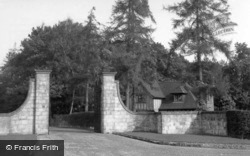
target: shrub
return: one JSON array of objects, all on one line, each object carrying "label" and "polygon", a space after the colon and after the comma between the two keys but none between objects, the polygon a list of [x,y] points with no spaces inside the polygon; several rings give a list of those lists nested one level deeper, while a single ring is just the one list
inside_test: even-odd
[{"label": "shrub", "polygon": [[250,111],[228,111],[226,115],[227,115],[227,122],[228,136],[239,138],[250,138]]},{"label": "shrub", "polygon": [[81,113],[76,113],[64,115],[54,115],[54,117],[51,121],[51,126],[62,127],[80,127],[85,128],[90,127],[94,127],[94,112],[79,112]]}]

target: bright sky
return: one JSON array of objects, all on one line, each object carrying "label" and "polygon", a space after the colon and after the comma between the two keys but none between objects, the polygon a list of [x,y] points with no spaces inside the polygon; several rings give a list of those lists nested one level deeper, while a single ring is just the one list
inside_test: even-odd
[{"label": "bright sky", "polygon": [[[19,47],[20,43],[23,39],[28,37],[33,27],[39,26],[43,23],[46,25],[53,25],[68,18],[72,19],[76,22],[84,22],[87,18],[89,12],[94,5],[96,9],[95,14],[98,21],[106,25],[110,18],[112,10],[112,5],[115,5],[115,0],[0,0],[0,20],[2,21],[0,25],[0,66],[4,65],[4,60],[9,49],[13,48],[15,44]],[[156,20],[157,24],[152,26],[157,30],[153,33],[154,40],[161,43],[168,48],[168,45],[175,36],[172,27],[172,23],[171,19],[175,16],[173,14],[163,10],[163,5],[170,5],[182,0],[149,0],[150,8]],[[250,20],[248,19],[250,4],[250,0],[228,0],[230,7],[230,12],[232,13],[231,20],[237,23],[236,32],[223,38],[234,41],[232,42],[246,42],[250,47]]]}]

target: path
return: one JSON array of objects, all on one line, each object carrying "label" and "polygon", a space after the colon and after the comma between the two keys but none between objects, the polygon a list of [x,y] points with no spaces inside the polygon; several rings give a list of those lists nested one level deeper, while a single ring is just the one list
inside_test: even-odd
[{"label": "path", "polygon": [[123,137],[110,134],[105,134],[93,133],[89,131],[85,130],[73,129],[52,129],[49,135],[42,135],[38,136],[38,140],[39,139],[64,140],[65,144],[65,156],[126,156],[150,156],[154,155],[161,156],[161,155],[168,156],[216,156],[233,156],[237,155],[244,156],[250,156],[250,150],[221,149],[200,148],[192,147],[179,147],[163,145],[159,145],[145,142],[131,139]]}]

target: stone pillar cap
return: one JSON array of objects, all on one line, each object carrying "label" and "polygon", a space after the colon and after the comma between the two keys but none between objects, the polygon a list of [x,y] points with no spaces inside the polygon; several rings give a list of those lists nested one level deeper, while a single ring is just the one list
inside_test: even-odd
[{"label": "stone pillar cap", "polygon": [[116,75],[117,72],[102,72],[103,75],[108,76],[108,75],[112,76]]},{"label": "stone pillar cap", "polygon": [[45,70],[35,69],[35,72],[38,73],[51,73],[53,71],[51,70]]}]

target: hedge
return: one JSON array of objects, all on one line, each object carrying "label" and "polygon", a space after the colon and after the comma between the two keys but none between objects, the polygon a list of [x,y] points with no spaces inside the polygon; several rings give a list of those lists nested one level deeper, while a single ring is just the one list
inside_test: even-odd
[{"label": "hedge", "polygon": [[95,123],[94,116],[94,112],[80,112],[82,113],[77,113],[62,115],[54,115],[52,119],[51,120],[50,126],[61,127],[78,127],[85,128],[94,127]]},{"label": "hedge", "polygon": [[246,138],[250,139],[250,111],[227,111],[226,115],[227,117],[227,124],[228,136],[239,138],[245,139]]}]

